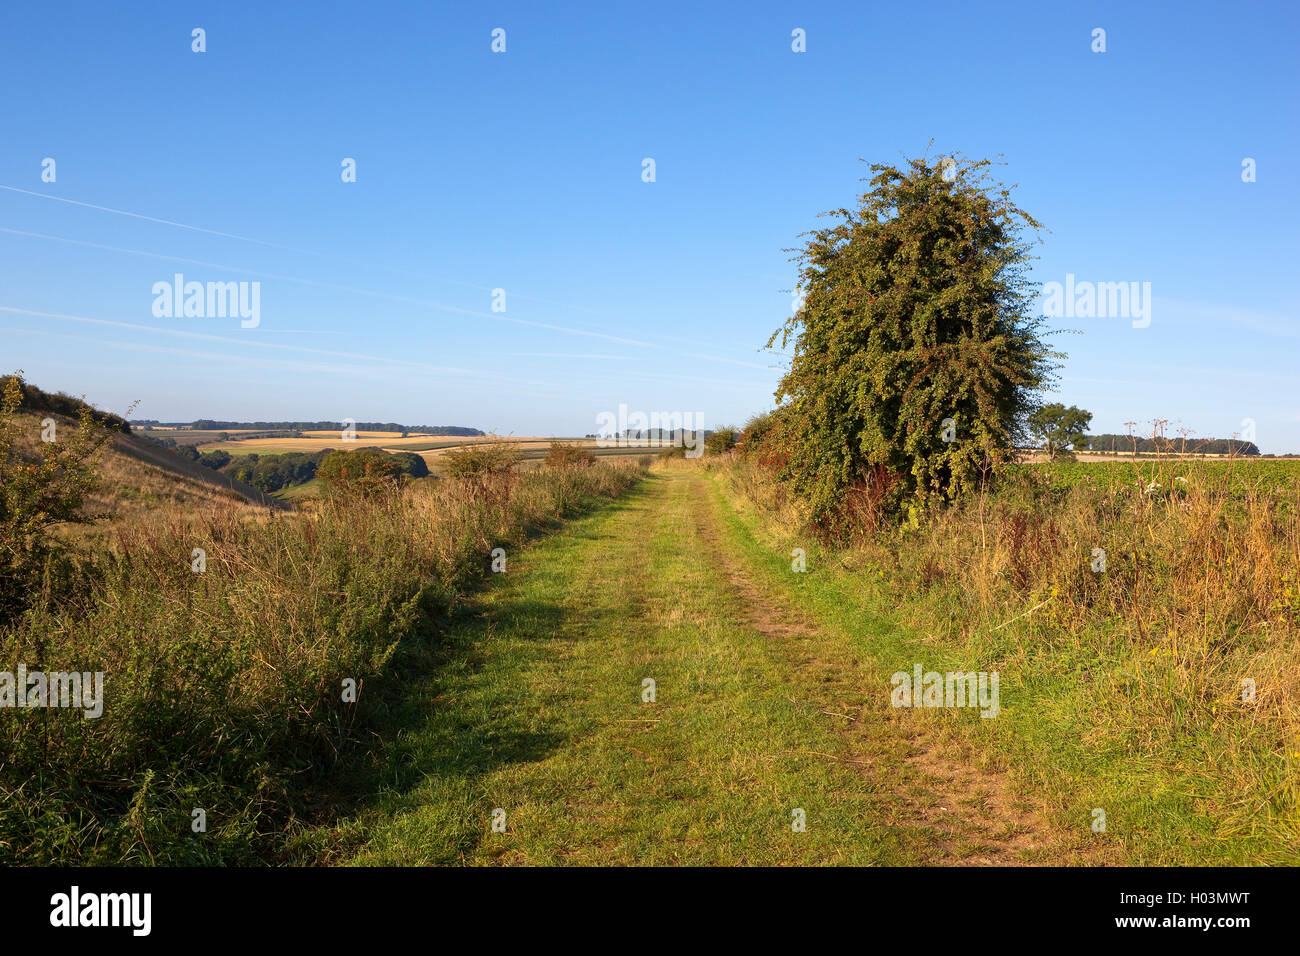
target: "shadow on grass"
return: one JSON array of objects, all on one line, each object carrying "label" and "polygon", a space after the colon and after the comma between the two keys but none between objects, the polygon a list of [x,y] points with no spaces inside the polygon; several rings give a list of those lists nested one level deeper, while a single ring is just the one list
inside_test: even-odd
[{"label": "shadow on grass", "polygon": [[[487,610],[477,594],[494,585],[492,574],[477,579],[454,614],[435,625],[427,621],[406,635],[386,669],[365,688],[371,699],[363,729],[340,752],[336,766],[313,782],[306,823],[324,828],[351,817],[360,817],[406,795],[428,778],[450,777],[469,785],[507,765],[539,761],[565,744],[569,737],[557,730],[537,731],[516,695],[480,680],[487,663],[480,651],[483,640],[507,620],[514,636],[533,644],[559,640],[565,629],[565,610],[558,599],[539,601],[532,597],[496,600]],[[610,511],[637,507],[660,477],[650,474],[615,499],[594,499],[569,520],[587,522]],[[563,522],[556,527],[529,535],[533,542],[569,528],[578,541],[609,537]],[[358,848],[337,845],[327,848],[331,856]],[[471,851],[477,839],[461,849]],[[286,862],[313,862],[295,858]]]}]

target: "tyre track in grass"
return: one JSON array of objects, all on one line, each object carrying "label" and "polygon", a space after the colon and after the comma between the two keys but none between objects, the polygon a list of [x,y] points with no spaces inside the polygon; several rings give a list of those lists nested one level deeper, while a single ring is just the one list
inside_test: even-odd
[{"label": "tyre track in grass", "polygon": [[[625,497],[511,557],[508,571],[477,597],[462,619],[442,668],[411,685],[406,730],[374,755],[382,787],[372,802],[325,837],[342,863],[420,865],[976,865],[1055,862],[1051,833],[999,780],[929,745],[921,724],[908,725],[872,687],[874,664],[833,630],[821,629],[796,608],[762,592],[761,575],[727,547],[721,502],[703,476],[689,466],[660,469]],[[646,703],[641,692],[646,677],[655,679],[657,699]],[[501,833],[491,828],[498,807],[508,822]],[[806,830],[791,824],[800,811],[806,815]]]},{"label": "tyre track in grass", "polygon": [[[710,548],[722,576],[738,598],[746,621],[786,654],[793,675],[802,673],[807,705],[824,715],[848,739],[851,752],[879,750],[881,737],[868,729],[887,726],[909,772],[898,777],[900,804],[896,825],[919,826],[932,831],[931,851],[924,862],[931,865],[1002,866],[1100,862],[1099,856],[1071,849],[1069,837],[1050,825],[1040,804],[1014,790],[1004,774],[979,767],[941,743],[915,715],[886,706],[888,685],[875,686],[862,661],[839,636],[824,634],[817,624],[762,589],[744,559],[726,546],[719,513],[724,504],[700,476],[683,472],[682,479],[695,486],[693,515],[700,539]],[[873,760],[848,759],[865,774],[873,773]]]}]

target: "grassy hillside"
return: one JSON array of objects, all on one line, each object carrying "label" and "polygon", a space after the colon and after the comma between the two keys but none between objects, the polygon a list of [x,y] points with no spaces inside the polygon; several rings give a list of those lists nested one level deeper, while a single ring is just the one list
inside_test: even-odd
[{"label": "grassy hillside", "polygon": [[[118,434],[103,450],[97,470],[100,478],[100,485],[87,499],[84,512],[113,521],[132,521],[145,519],[168,507],[195,509],[210,507],[252,512],[257,510],[246,497],[228,486],[221,476],[196,467],[163,449],[159,449],[131,436]],[[35,454],[44,414],[23,412],[17,416],[20,445],[26,454]],[[62,415],[53,415],[59,429],[76,429],[76,420]],[[81,533],[86,529],[69,527],[67,533]],[[257,496],[256,489],[246,488],[246,495]]]}]

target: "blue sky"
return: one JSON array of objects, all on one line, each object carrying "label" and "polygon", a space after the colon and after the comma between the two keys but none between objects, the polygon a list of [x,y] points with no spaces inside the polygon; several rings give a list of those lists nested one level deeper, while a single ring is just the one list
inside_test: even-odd
[{"label": "blue sky", "polygon": [[[1153,305],[1149,328],[1119,317],[1060,321],[1082,332],[1055,340],[1069,353],[1058,398],[1094,411],[1094,432],[1160,417],[1223,438],[1251,420],[1263,451],[1300,452],[1300,298],[1295,287],[1300,7],[1293,3],[718,4],[314,4],[294,13],[267,3],[5,4],[0,22],[0,363],[44,387],[82,394],[99,406],[149,419],[345,419],[460,424],[520,435],[592,433],[601,410],[698,411],[709,428],[770,408],[782,357],[760,349],[789,313],[794,273],[787,251],[823,210],[854,203],[869,161],[895,161],[927,151],[1002,158],[1020,204],[1047,226],[1033,275],[1040,281],[1151,282]],[[244,330],[237,318],[155,318],[153,285],[179,271],[190,281],[260,281],[260,325]],[[340,181],[343,158],[356,159],[357,182]],[[506,29],[506,53],[491,52],[491,30]],[[206,29],[206,53],[191,52],[193,28]],[[806,30],[807,53],[791,51],[793,29]],[[493,288],[506,290],[506,312],[491,312]],[[656,160],[656,182],[642,182],[643,158]],[[1256,160],[1256,182],[1241,181],[1244,158]],[[1106,30],[1106,53],[1091,52],[1096,27]],[[56,160],[54,183],[41,181],[44,158]]]}]

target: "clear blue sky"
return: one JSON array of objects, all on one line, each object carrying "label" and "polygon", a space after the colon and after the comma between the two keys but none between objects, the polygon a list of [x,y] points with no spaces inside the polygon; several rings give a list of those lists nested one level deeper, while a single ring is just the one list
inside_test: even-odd
[{"label": "clear blue sky", "polygon": [[[1021,205],[1047,225],[1035,278],[1151,282],[1155,302],[1148,329],[1119,318],[1061,321],[1083,332],[1057,340],[1069,353],[1059,397],[1094,411],[1094,432],[1161,417],[1224,438],[1252,419],[1263,451],[1300,451],[1300,300],[1296,280],[1300,5],[1293,3],[540,4],[302,3],[303,13],[264,3],[6,3],[0,15],[0,186],[0,213],[0,367],[120,412],[137,399],[141,419],[343,419],[465,424],[517,435],[591,433],[601,410],[699,411],[710,428],[770,408],[781,357],[760,349],[790,311],[790,248],[823,210],[853,203],[868,161],[895,161],[927,150],[1001,157]],[[180,271],[189,281],[261,281],[261,326],[242,330],[236,318],[154,318],[152,285]],[[209,230],[190,229],[45,198],[56,197]],[[340,182],[342,158],[356,158],[357,183]],[[191,53],[192,28],[206,29],[207,53]],[[491,313],[491,289],[505,288],[507,312]],[[491,53],[491,32],[506,29],[507,53]],[[806,30],[807,53],[791,52],[792,29]],[[1105,28],[1107,53],[1091,52],[1093,28]],[[1243,158],[1257,161],[1257,182],[1241,182]],[[41,182],[43,158],[56,159],[56,182]],[[642,182],[642,158],[655,159],[657,182]]]}]

